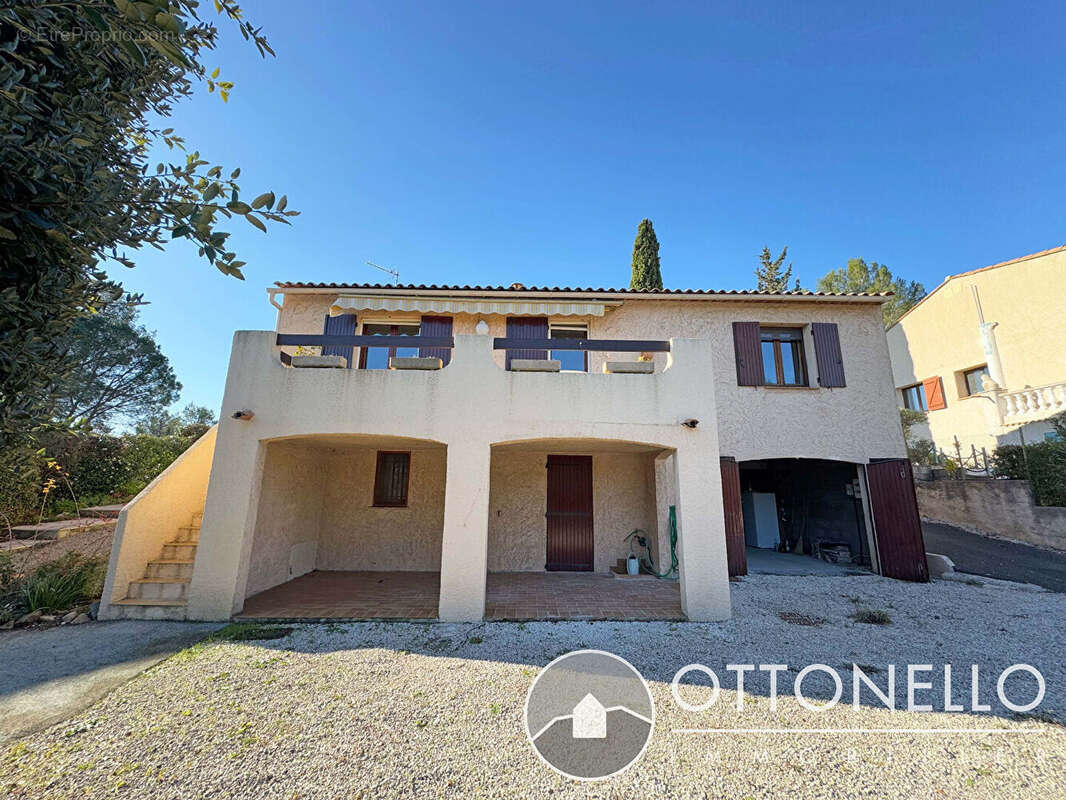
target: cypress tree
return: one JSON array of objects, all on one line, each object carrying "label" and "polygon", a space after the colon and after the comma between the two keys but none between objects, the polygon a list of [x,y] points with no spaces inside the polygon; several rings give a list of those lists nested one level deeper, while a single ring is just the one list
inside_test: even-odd
[{"label": "cypress tree", "polygon": [[660,267],[659,250],[659,244],[651,221],[646,218],[640,222],[634,244],[631,266],[632,270],[630,289],[641,290],[661,290],[663,285]]},{"label": "cypress tree", "polygon": [[[776,259],[772,258],[771,253],[768,247],[764,247],[760,256],[760,263],[755,272],[757,280],[757,290],[763,292],[781,292],[788,291],[792,272],[792,262],[782,273],[782,267],[787,255],[787,247],[784,248]],[[800,290],[799,280],[797,279],[793,290]]]}]

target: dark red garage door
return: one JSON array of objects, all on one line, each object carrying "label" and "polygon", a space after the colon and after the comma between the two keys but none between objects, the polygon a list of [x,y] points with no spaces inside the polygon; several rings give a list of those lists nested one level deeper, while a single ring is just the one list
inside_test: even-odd
[{"label": "dark red garage door", "polygon": [[907,459],[884,459],[869,464],[867,470],[870,493],[870,501],[876,535],[876,540],[881,572],[884,576],[905,580],[925,582],[929,580],[922,532],[911,466]]}]

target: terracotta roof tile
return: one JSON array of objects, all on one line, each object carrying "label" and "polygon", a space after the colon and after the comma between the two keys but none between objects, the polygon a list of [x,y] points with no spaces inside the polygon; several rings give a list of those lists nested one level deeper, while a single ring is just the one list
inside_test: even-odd
[{"label": "terracotta roof tile", "polygon": [[563,287],[529,287],[519,284],[508,286],[409,284],[396,285],[388,284],[356,284],[301,282],[279,282],[275,284],[279,289],[323,289],[343,291],[399,290],[410,291],[452,291],[515,292],[561,294],[572,293],[648,295],[713,295],[806,297],[892,297],[892,292],[872,293],[832,293],[807,291],[765,292],[749,290],[684,289],[638,290],[621,288]]}]

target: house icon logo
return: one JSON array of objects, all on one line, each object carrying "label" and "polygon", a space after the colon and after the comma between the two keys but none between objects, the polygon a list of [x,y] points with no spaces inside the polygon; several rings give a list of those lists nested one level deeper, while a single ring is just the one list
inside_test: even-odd
[{"label": "house icon logo", "polygon": [[535,751],[543,762],[566,777],[584,781],[601,780],[620,773],[638,760],[650,741],[654,726],[654,707],[649,688],[640,673],[624,659],[611,653],[597,650],[579,650],[560,656],[545,667],[534,681],[527,695],[525,714],[526,733]]}]

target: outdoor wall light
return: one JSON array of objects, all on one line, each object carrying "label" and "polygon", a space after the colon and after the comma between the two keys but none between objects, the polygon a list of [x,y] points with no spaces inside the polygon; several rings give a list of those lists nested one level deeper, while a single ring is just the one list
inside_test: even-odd
[{"label": "outdoor wall light", "polygon": [[691,429],[695,429],[699,424],[699,420],[690,418],[682,421],[681,424],[686,427]]},{"label": "outdoor wall light", "polygon": [[243,410],[232,413],[232,419],[243,421],[250,421],[254,416],[254,412],[250,410]]}]

